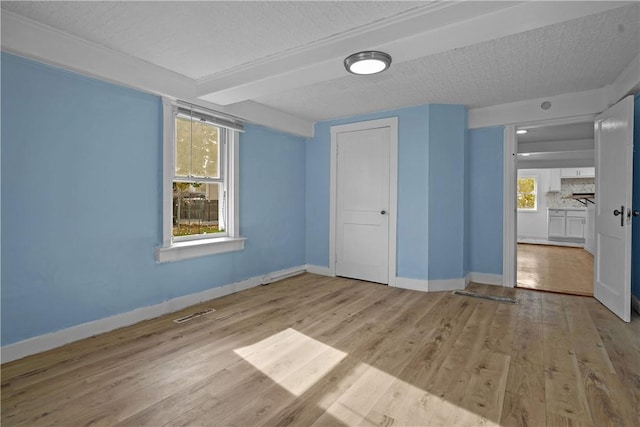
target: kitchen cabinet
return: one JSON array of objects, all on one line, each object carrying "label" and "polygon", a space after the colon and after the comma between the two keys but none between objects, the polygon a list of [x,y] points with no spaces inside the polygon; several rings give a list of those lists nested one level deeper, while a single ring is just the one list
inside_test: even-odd
[{"label": "kitchen cabinet", "polygon": [[567,216],[565,226],[565,236],[571,238],[584,239],[585,235],[585,226],[586,218],[575,217],[571,217]]},{"label": "kitchen cabinet", "polygon": [[586,211],[579,209],[548,209],[548,240],[584,241],[585,235]]},{"label": "kitchen cabinet", "polygon": [[549,184],[548,192],[560,192],[561,190],[561,169],[550,169]]},{"label": "kitchen cabinet", "polygon": [[551,237],[565,237],[565,225],[566,219],[563,215],[562,217],[556,216],[550,216],[548,226],[548,235],[551,239]]},{"label": "kitchen cabinet", "polygon": [[590,167],[588,168],[561,168],[561,178],[595,178],[595,167]]}]

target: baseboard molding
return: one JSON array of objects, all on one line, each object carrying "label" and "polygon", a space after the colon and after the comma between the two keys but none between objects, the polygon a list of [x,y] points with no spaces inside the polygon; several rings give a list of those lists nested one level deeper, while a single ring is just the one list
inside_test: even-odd
[{"label": "baseboard molding", "polygon": [[395,287],[412,290],[426,292],[461,290],[465,289],[468,284],[465,278],[454,279],[434,280],[417,279],[396,277]]},{"label": "baseboard molding", "polygon": [[535,237],[519,236],[517,239],[517,243],[533,244],[542,245],[558,246],[569,247],[584,248],[584,242],[563,240],[550,240],[545,237]]},{"label": "baseboard molding", "polygon": [[1,362],[4,363],[62,346],[66,344],[150,319],[174,312],[199,303],[255,287],[264,284],[270,283],[306,272],[306,266],[298,266],[247,279],[242,281],[175,298],[155,305],[138,308],[128,312],[88,322],[7,345],[1,348]]},{"label": "baseboard molding", "polygon": [[470,282],[474,282],[475,283],[492,285],[503,286],[503,275],[499,274],[493,274],[474,272],[470,272],[467,276]]},{"label": "baseboard molding", "polygon": [[306,271],[313,274],[321,275],[326,276],[335,277],[335,275],[331,270],[329,267],[320,266],[308,264],[306,266]]},{"label": "baseboard molding", "polygon": [[634,295],[632,293],[631,298],[632,307],[639,315],[640,313],[640,299]]}]

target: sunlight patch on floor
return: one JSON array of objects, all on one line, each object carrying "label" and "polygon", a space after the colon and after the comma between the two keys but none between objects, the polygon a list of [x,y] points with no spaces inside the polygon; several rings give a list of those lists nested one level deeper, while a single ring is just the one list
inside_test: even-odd
[{"label": "sunlight patch on floor", "polygon": [[347,354],[296,331],[289,328],[251,345],[233,351],[292,394],[299,396],[321,379],[345,358]]},{"label": "sunlight patch on floor", "polygon": [[[417,422],[427,425],[446,425],[453,421],[458,424],[475,425],[479,423],[493,426],[492,422],[441,397],[432,394],[370,365],[363,363],[358,363],[322,394],[316,403],[325,413],[313,425],[335,425],[336,420],[347,425],[413,425]],[[233,351],[289,392],[296,396],[302,395],[347,357],[347,353],[343,352],[289,328],[253,344]]]},{"label": "sunlight patch on floor", "polygon": [[313,425],[331,425],[331,418],[347,425],[450,425],[452,422],[457,425],[496,425],[474,413],[398,378],[365,363],[359,363],[353,371],[353,375],[346,376],[335,388],[342,394],[337,398],[329,395],[324,402],[320,400],[320,406],[327,411]]}]

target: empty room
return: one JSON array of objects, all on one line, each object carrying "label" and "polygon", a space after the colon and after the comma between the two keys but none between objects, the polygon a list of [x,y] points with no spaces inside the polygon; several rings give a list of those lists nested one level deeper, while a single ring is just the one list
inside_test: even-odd
[{"label": "empty room", "polygon": [[637,426],[640,414],[640,1],[414,1],[1,1],[1,19],[1,363],[1,424],[8,426]]}]

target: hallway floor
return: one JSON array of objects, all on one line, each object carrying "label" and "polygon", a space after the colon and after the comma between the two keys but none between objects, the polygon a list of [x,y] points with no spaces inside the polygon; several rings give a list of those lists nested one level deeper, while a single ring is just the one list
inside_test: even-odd
[{"label": "hallway floor", "polygon": [[525,244],[517,244],[517,287],[523,288],[589,296],[593,296],[593,256],[585,250],[580,248]]}]

